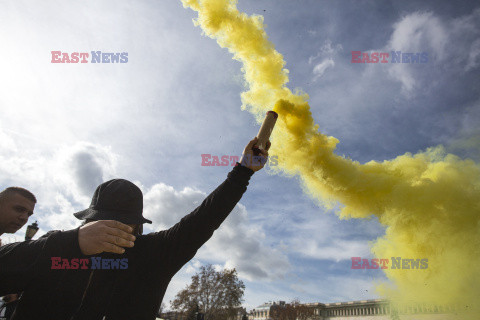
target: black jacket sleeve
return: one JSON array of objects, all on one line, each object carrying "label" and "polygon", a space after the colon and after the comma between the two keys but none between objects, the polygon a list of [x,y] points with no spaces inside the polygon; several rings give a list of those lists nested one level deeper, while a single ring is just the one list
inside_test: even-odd
[{"label": "black jacket sleeve", "polygon": [[176,273],[186,262],[193,258],[199,248],[212,236],[214,231],[219,227],[233,209],[240,199],[247,188],[250,177],[253,175],[254,171],[243,166],[237,165],[228,175],[226,180],[219,186],[193,211],[181,219],[182,220],[166,231],[162,231],[155,234],[155,240],[160,247],[161,258],[172,274]]},{"label": "black jacket sleeve", "polygon": [[0,247],[0,296],[14,292],[22,292],[35,277],[50,269],[51,263],[51,257],[68,257],[82,255],[78,243],[78,227],[77,229],[66,231],[54,231],[50,232],[45,236],[37,240],[14,243]]}]

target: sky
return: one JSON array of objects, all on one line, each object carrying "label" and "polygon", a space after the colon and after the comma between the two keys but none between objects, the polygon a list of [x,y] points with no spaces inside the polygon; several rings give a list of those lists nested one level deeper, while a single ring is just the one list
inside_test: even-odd
[{"label": "sky", "polygon": [[[246,90],[240,63],[192,23],[196,13],[183,7],[181,1],[42,1],[2,0],[0,4],[0,110],[0,190],[12,185],[26,187],[37,196],[38,203],[29,223],[37,220],[40,227],[37,237],[52,229],[69,230],[80,224],[71,214],[86,208],[97,185],[112,178],[126,178],[137,184],[144,192],[144,215],[155,223],[145,226],[145,232],[159,231],[170,227],[191,211],[226,178],[231,166],[201,166],[202,154],[239,156],[245,146],[257,133],[259,126],[251,114],[241,109],[240,93]],[[480,5],[475,1],[333,1],[245,0],[238,3],[239,11],[263,16],[269,38],[285,59],[290,81],[287,87],[308,93],[312,114],[321,131],[340,140],[336,153],[360,162],[388,160],[406,153],[414,153],[439,144],[460,157],[480,161],[480,76]],[[200,266],[210,263],[222,268],[235,268],[246,286],[244,306],[250,309],[267,301],[298,299],[303,302],[334,302],[380,298],[374,289],[377,283],[388,281],[381,270],[351,270],[351,257],[371,257],[370,244],[385,233],[385,228],[374,218],[367,220],[340,220],[336,214],[340,205],[328,210],[304,193],[297,177],[273,174],[268,167],[252,176],[247,191],[222,226],[172,280],[164,300],[167,308],[177,292],[185,287]],[[422,64],[352,63],[352,51],[428,53],[428,61]],[[128,63],[51,63],[52,51],[128,53]],[[13,235],[2,235],[2,242],[22,241],[25,227]]]}]

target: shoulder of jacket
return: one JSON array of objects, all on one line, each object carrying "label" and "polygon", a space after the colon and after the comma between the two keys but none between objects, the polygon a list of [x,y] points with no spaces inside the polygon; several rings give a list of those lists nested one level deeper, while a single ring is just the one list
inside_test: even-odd
[{"label": "shoulder of jacket", "polygon": [[60,230],[53,230],[49,231],[45,234],[38,238],[40,239],[44,238],[48,238],[49,237],[55,233],[60,232]]}]

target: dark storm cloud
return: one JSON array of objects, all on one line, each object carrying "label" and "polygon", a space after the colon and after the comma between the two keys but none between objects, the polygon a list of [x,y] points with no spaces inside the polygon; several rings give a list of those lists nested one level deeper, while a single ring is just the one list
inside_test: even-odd
[{"label": "dark storm cloud", "polygon": [[103,174],[102,169],[100,165],[92,154],[83,151],[77,153],[73,155],[72,160],[73,169],[75,178],[78,185],[83,194],[86,195],[91,194],[94,189],[100,184],[102,183],[102,178]]}]

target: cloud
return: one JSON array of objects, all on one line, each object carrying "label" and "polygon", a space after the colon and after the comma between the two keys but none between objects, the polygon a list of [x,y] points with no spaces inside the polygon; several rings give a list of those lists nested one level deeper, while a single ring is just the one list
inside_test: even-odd
[{"label": "cloud", "polygon": [[391,50],[400,50],[406,52],[421,52],[427,49],[432,49],[434,54],[440,59],[442,58],[443,51],[447,43],[447,30],[443,22],[431,12],[415,12],[405,16],[393,25],[394,30],[390,39],[389,44]]},{"label": "cloud", "polygon": [[329,263],[344,261],[356,256],[367,257],[371,256],[369,242],[384,234],[384,229],[376,220],[343,220],[339,221],[333,213],[328,213],[320,214],[317,212],[306,212],[303,221],[294,222],[294,221],[289,222],[289,227],[296,231],[285,240],[285,244],[290,255],[316,261],[323,260]]},{"label": "cloud", "polygon": [[323,46],[321,47],[320,52],[324,54],[334,55],[335,54],[338,52],[343,50],[343,48],[341,44],[337,44],[334,46],[332,46],[332,44],[331,40],[326,40]]},{"label": "cloud", "polygon": [[[478,67],[480,54],[480,34],[477,30],[480,26],[479,20],[480,14],[480,8],[470,14],[449,20],[442,20],[431,12],[414,12],[406,15],[392,26],[394,30],[387,44],[382,50],[387,52],[394,51],[417,53],[428,52],[428,64],[434,65],[439,72],[439,76],[448,77],[450,73],[461,71],[467,72]],[[425,70],[416,64],[390,64],[388,66],[388,75],[401,83],[403,92],[408,95],[414,90],[423,89],[431,83],[435,85],[436,81],[430,73],[425,74]]]},{"label": "cloud", "polygon": [[333,239],[328,243],[321,243],[311,239],[309,240],[305,239],[302,242],[297,244],[298,252],[308,257],[316,259],[322,259],[338,261],[351,259],[349,258],[357,256],[365,257],[370,255],[370,250],[367,241],[357,241],[337,239]]},{"label": "cloud", "polygon": [[468,61],[465,67],[465,71],[470,71],[468,70],[474,69],[478,67],[480,63],[480,39],[478,39],[472,42],[470,50],[468,54]]},{"label": "cloud", "polygon": [[[261,227],[253,225],[249,222],[247,210],[243,205],[237,204],[228,217],[207,243],[197,252],[196,259],[206,262],[221,264],[227,268],[236,268],[240,276],[248,280],[275,279],[283,277],[290,267],[289,261],[285,254],[278,249],[270,247],[265,244],[265,234]],[[145,216],[153,221],[152,231],[170,228],[184,216],[195,209],[207,196],[204,192],[188,187],[179,191],[161,182],[151,187],[145,194],[144,200]]]},{"label": "cloud", "polygon": [[144,215],[153,221],[152,227],[152,231],[156,231],[170,228],[184,216],[194,210],[201,202],[205,196],[205,194],[199,190],[187,187],[179,191],[175,190],[174,188],[163,183],[157,183],[151,187],[148,191],[144,192]]},{"label": "cloud", "polygon": [[74,173],[77,179],[78,185],[82,192],[86,194],[102,182],[102,168],[96,160],[94,156],[87,152],[83,151],[73,155],[72,160],[74,169]]},{"label": "cloud", "polygon": [[462,16],[455,19],[452,22],[449,26],[450,35],[448,41],[452,44],[450,49],[448,58],[464,67],[462,71],[467,72],[480,67],[480,8],[476,8],[471,14]]},{"label": "cloud", "polygon": [[[76,211],[83,209],[88,206],[92,194],[97,185],[115,174],[116,160],[117,156],[112,152],[110,148],[95,144],[83,142],[79,142],[69,146],[64,146],[55,151],[46,149],[41,146],[27,148],[24,141],[14,139],[12,135],[4,131],[0,131],[0,136],[5,138],[3,145],[8,144],[8,149],[0,151],[0,180],[3,188],[13,185],[25,187],[34,193],[38,200],[34,213],[30,219],[38,220],[40,227],[39,236],[47,230],[54,229],[70,229],[78,226],[78,221],[71,215]],[[16,233],[21,236],[24,232],[24,227]]]},{"label": "cloud", "polygon": [[[430,146],[441,144],[447,144],[450,139],[469,137],[478,125],[478,91],[474,85],[478,68],[477,41],[480,41],[480,8],[470,13],[454,17],[443,17],[431,12],[409,12],[403,16],[385,21],[385,29],[392,29],[383,36],[375,39],[374,43],[380,44],[369,49],[367,45],[373,42],[368,39],[372,34],[363,34],[346,50],[348,54],[335,57],[335,71],[322,75],[321,87],[309,89],[310,103],[315,118],[323,133],[337,137],[340,141],[337,152],[362,162],[373,160],[381,161],[408,152],[415,153]],[[351,63],[350,50],[361,50],[365,52],[390,52],[394,50],[404,52],[428,52],[428,62],[424,64],[401,64],[385,63],[357,64]],[[339,39],[344,43],[352,43],[344,39]]]},{"label": "cloud", "polygon": [[285,253],[279,249],[269,246],[266,240],[266,236],[261,226],[256,226],[248,223],[248,214],[246,208],[240,204],[233,210],[231,218],[227,220],[225,225],[212,239],[211,245],[206,247],[204,251],[199,253],[204,257],[217,256],[226,260],[225,265],[226,268],[237,268],[239,275],[251,281],[264,279],[267,280],[282,279],[290,269],[290,263]]},{"label": "cloud", "polygon": [[332,57],[336,55],[340,52],[343,51],[343,47],[341,44],[337,44],[333,46],[332,45],[332,41],[328,39],[327,39],[322,46],[317,54],[313,56],[310,56],[308,62],[310,64],[315,60],[319,58],[319,57],[326,56]]},{"label": "cloud", "polygon": [[314,78],[313,80],[315,81],[324,74],[324,73],[329,67],[333,67],[335,66],[335,62],[330,58],[326,59],[324,59],[321,63],[317,64],[313,69]]},{"label": "cloud", "polygon": [[[443,57],[444,48],[447,42],[447,30],[442,22],[430,12],[425,13],[415,12],[404,17],[399,21],[393,25],[394,30],[390,39],[383,51],[389,52],[394,51],[409,52],[416,53],[425,52],[429,53],[430,63],[434,63],[435,60],[441,60]],[[397,64],[389,63],[388,73],[391,77],[402,83],[402,89],[407,93],[416,87],[417,83],[415,73],[415,68],[418,69],[418,65],[402,64]],[[390,55],[390,62],[392,58]]]},{"label": "cloud", "polygon": [[84,196],[91,197],[97,186],[103,182],[114,176],[117,158],[117,156],[111,152],[111,148],[83,142],[81,142],[68,149],[63,152],[64,162],[66,165],[66,169],[70,174],[70,179],[74,181],[79,193]]},{"label": "cloud", "polygon": [[0,131],[0,155],[5,156],[9,154],[15,153],[19,151],[18,150],[13,138],[5,132],[1,130]]}]

